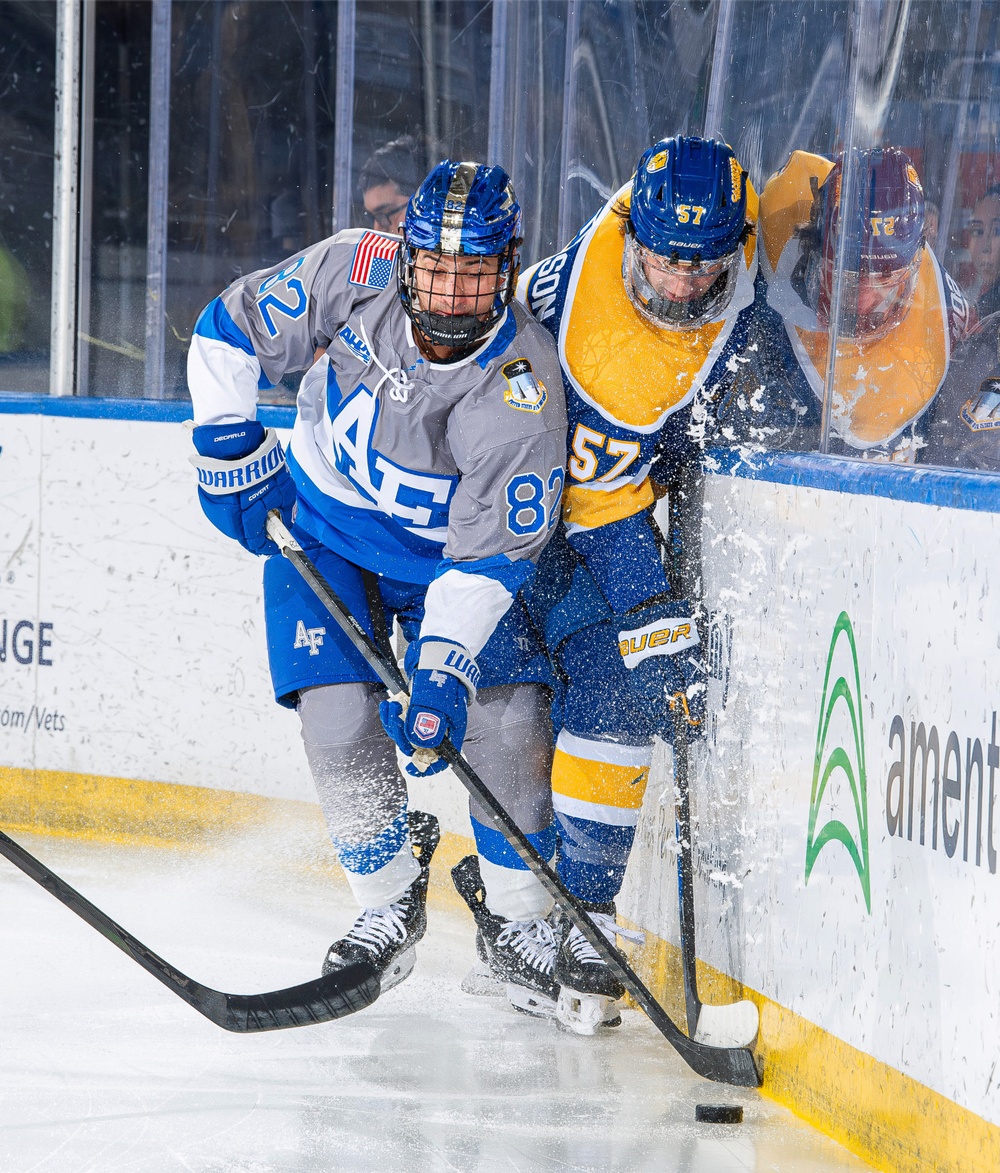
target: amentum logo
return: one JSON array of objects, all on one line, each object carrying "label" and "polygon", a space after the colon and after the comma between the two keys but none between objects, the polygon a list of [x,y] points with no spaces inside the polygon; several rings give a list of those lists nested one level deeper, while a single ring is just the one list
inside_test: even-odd
[{"label": "amentum logo", "polygon": [[[846,849],[858,874],[867,910],[871,911],[867,783],[863,720],[863,701],[855,638],[850,618],[846,612],[841,612],[834,627],[827,660],[820,710],[811,792],[806,850],[805,879],[807,884],[821,852],[830,842],[840,842]],[[824,798],[832,779],[847,783],[852,797],[856,823],[856,834],[839,818],[830,818],[817,830]]]},{"label": "amentum logo", "polygon": [[1000,767],[1000,745],[997,741],[997,712],[993,710],[988,739],[984,725],[970,730],[982,736],[969,736],[965,729],[939,732],[937,725],[911,719],[908,731],[902,714],[893,715],[889,735],[889,749],[896,752],[887,776],[885,812],[888,835],[904,838],[936,853],[940,846],[950,860],[960,852],[962,862],[981,868],[984,858],[990,874],[997,873],[998,856],[996,816],[997,772]]}]

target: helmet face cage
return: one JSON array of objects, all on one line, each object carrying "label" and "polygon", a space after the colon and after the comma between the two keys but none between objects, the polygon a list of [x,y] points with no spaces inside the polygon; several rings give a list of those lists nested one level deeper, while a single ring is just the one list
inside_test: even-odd
[{"label": "helmet face cage", "polygon": [[400,297],[408,315],[424,338],[433,345],[466,351],[488,334],[501,318],[515,293],[519,268],[516,242],[512,241],[502,254],[453,253],[419,249],[404,242],[400,246],[400,263],[397,269]]},{"label": "helmet face cage", "polygon": [[[842,275],[842,307],[840,332],[845,337],[861,341],[873,342],[883,337],[904,318],[912,299],[922,259],[919,253],[905,267],[880,273],[871,271],[845,271]],[[834,277],[833,266],[824,262],[820,267],[817,309],[817,319],[822,327],[829,328],[829,313]]]},{"label": "helmet face cage", "polygon": [[515,293],[518,276],[521,212],[512,185],[504,169],[475,163],[444,161],[432,170],[410,200],[405,217],[397,271],[398,292],[405,311],[426,343],[456,351],[451,360],[458,360],[490,332],[502,318]]},{"label": "helmet face cage", "polygon": [[[720,317],[734,296],[742,261],[742,249],[738,248],[726,256],[710,262],[686,262],[666,257],[647,248],[636,239],[634,232],[626,230],[622,275],[626,292],[640,316],[658,328],[681,331],[695,330]],[[661,289],[670,284],[676,292],[671,296],[657,290],[657,274],[674,279],[660,282]],[[685,284],[691,289],[687,296],[676,296],[683,293]]]}]

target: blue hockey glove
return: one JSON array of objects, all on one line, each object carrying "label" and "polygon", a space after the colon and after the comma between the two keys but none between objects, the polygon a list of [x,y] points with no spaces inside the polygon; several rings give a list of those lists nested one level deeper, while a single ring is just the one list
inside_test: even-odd
[{"label": "blue hockey glove", "polygon": [[629,674],[630,693],[635,703],[648,711],[664,714],[663,735],[672,740],[672,719],[669,714],[669,701],[679,692],[686,696],[690,717],[703,725],[705,710],[705,686],[698,632],[691,605],[685,601],[652,604],[620,619],[619,650]]},{"label": "blue hockey glove", "polygon": [[[462,749],[467,725],[468,705],[475,698],[480,672],[474,659],[461,644],[438,637],[424,637],[409,644],[403,668],[411,679],[410,700],[405,715],[398,701],[385,701],[380,706],[380,716],[386,732],[409,759],[416,748],[437,748],[447,735],[457,750]],[[412,776],[430,776],[447,768],[447,763],[439,758],[423,771],[411,760],[404,768]]]},{"label": "blue hockey glove", "polygon": [[193,442],[199,455],[189,458],[198,471],[200,504],[207,518],[215,527],[254,554],[277,554],[279,550],[266,534],[267,513],[278,508],[286,525],[290,525],[295,496],[294,483],[285,465],[284,454],[274,429],[266,431],[258,421],[247,421],[229,425],[204,425],[193,429]]}]

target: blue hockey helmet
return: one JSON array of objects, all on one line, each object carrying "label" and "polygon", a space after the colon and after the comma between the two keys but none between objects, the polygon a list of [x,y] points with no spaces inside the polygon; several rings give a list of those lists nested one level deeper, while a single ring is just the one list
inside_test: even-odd
[{"label": "blue hockey helmet", "polygon": [[409,200],[404,221],[398,280],[399,294],[405,310],[425,340],[435,346],[464,352],[489,333],[503,315],[516,290],[521,238],[521,210],[509,176],[500,166],[445,160],[434,168]]},{"label": "blue hockey helmet", "polygon": [[717,140],[678,136],[655,143],[641,157],[632,185],[622,273],[627,292],[638,312],[660,328],[693,329],[720,316],[732,298],[743,259],[741,249],[753,227],[747,223],[746,174],[728,145]]},{"label": "blue hockey helmet", "polygon": [[844,155],[840,155],[814,198],[811,271],[807,270],[806,289],[810,292],[820,326],[828,326],[835,267],[838,226],[842,217],[850,232],[843,256],[841,333],[870,341],[885,335],[903,317],[910,304],[923,256],[925,205],[923,189],[910,157],[896,146],[852,151],[848,165],[853,173],[853,207],[848,211],[840,207],[844,168]]}]

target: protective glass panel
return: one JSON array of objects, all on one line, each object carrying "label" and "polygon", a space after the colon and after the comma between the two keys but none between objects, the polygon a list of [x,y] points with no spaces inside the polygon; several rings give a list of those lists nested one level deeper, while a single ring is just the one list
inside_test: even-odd
[{"label": "protective glass panel", "polygon": [[510,171],[525,211],[524,261],[528,265],[563,246],[633,173],[640,154],[660,136],[700,132],[707,72],[715,26],[716,5],[651,2],[605,4],[573,0],[567,4],[524,3],[505,5],[495,26],[493,105],[505,114],[494,156]]},{"label": "protective glass panel", "polygon": [[56,3],[0,4],[0,246],[0,391],[48,392],[49,370],[52,222]]},{"label": "protective glass panel", "polygon": [[1000,305],[1000,185],[996,51],[1000,6],[992,0],[877,0],[849,3],[751,3],[722,5],[705,126],[730,140],[761,191],[759,254],[767,294],[754,317],[754,336],[742,377],[743,404],[755,404],[759,416],[734,434],[769,447],[813,449],[848,458],[1000,470],[1000,366],[997,341]]},{"label": "protective glass panel", "polygon": [[730,142],[761,199],[757,235],[760,275],[750,343],[736,374],[736,387],[717,406],[724,435],[768,448],[815,448],[819,446],[828,349],[828,323],[819,320],[803,278],[815,189],[840,146],[849,93],[849,3],[750,0],[723,5],[715,48],[705,130]]},{"label": "protective glass panel", "polygon": [[[405,4],[368,0],[352,5],[317,0],[221,2],[169,5],[169,86],[157,98],[152,58],[161,52],[149,2],[97,4],[94,66],[95,122],[91,271],[81,303],[81,392],[102,396],[186,397],[185,356],[197,313],[238,275],[273,264],[342,227],[368,225],[395,231],[407,197],[432,163],[446,155],[475,158],[485,155],[490,83],[490,6],[466,0]],[[149,200],[158,166],[165,174],[166,279],[162,310],[154,280],[158,206]],[[281,386],[261,393],[263,402],[293,402],[297,379],[289,375]],[[169,135],[149,137],[158,101],[168,103]],[[150,357],[151,330],[163,335],[162,376]]]},{"label": "protective glass panel", "polygon": [[[358,3],[356,19],[354,128],[352,160],[354,205],[352,224],[372,223],[364,208],[395,206],[388,192],[380,205],[370,195],[366,200],[364,187],[387,169],[399,168],[395,205],[410,195],[429,169],[442,159],[484,159],[486,152],[489,102],[491,7],[472,0],[402,4],[384,0]],[[371,157],[406,135],[400,154],[409,153],[412,163],[395,156]]]}]

